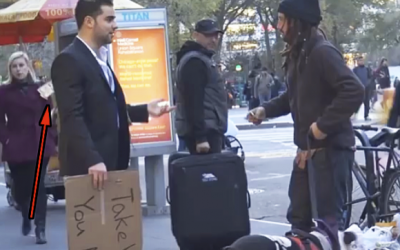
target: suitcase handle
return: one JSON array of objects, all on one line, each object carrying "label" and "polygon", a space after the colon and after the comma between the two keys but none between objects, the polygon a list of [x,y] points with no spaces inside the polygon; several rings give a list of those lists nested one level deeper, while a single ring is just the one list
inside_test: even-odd
[{"label": "suitcase handle", "polygon": [[247,201],[248,209],[252,208],[251,207],[251,197],[249,192],[247,189]]},{"label": "suitcase handle", "polygon": [[170,198],[170,187],[169,184],[166,188],[166,199],[169,205],[171,205]]}]

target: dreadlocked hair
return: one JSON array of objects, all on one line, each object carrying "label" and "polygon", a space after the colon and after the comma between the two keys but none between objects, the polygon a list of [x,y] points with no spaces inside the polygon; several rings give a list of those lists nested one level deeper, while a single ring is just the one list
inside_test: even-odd
[{"label": "dreadlocked hair", "polygon": [[287,43],[283,51],[281,51],[281,55],[285,58],[282,68],[286,69],[289,60],[297,60],[300,56],[304,47],[305,42],[308,41],[312,34],[316,29],[316,27],[306,22],[304,22],[298,19],[287,17],[288,31],[287,35],[287,39],[291,41],[290,43],[291,44]]}]

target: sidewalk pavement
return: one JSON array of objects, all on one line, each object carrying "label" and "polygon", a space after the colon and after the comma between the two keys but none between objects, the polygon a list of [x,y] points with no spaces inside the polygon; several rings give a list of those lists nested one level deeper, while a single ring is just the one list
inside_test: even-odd
[{"label": "sidewalk pavement", "polygon": [[[34,236],[23,237],[20,231],[21,217],[19,213],[12,208],[7,206],[5,197],[6,189],[0,185],[0,249],[9,250],[68,250],[66,225],[65,216],[65,203],[61,202],[57,203],[49,202],[47,225],[46,234],[47,234],[48,244],[44,245],[35,245]],[[177,250],[178,248],[172,235],[169,216],[157,216],[153,217],[143,217],[143,250]],[[287,224],[262,221],[251,220],[252,234],[263,234],[282,235],[290,229]]]},{"label": "sidewalk pavement", "polygon": [[[272,119],[265,121],[261,124],[257,126],[253,124],[248,122],[245,118],[248,112],[247,108],[240,108],[234,109],[229,110],[229,118],[235,123],[239,130],[263,129],[270,128],[284,128],[293,126],[293,122],[291,114],[277,118]],[[353,123],[358,125],[363,124],[376,124],[380,122],[380,115],[382,111],[378,109],[375,111],[371,111],[370,114],[371,121],[365,121],[363,115],[363,104],[360,108],[360,112],[357,115],[356,119],[353,120]]]}]

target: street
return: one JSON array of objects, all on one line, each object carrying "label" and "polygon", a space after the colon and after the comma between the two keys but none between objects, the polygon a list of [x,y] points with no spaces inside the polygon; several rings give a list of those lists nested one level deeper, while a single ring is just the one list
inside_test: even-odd
[{"label": "street", "polygon": [[[292,127],[293,123],[292,118],[290,114],[288,115],[272,119],[265,121],[260,125],[256,126],[252,124],[247,121],[246,116],[248,112],[248,108],[239,108],[235,109],[229,109],[229,117],[236,125],[241,130],[248,130],[270,128],[283,128]],[[375,110],[372,110],[369,115],[371,121],[365,123],[363,115],[364,106],[362,104],[357,115],[355,119],[353,119],[353,123],[358,124],[375,123],[381,121],[381,116],[382,110],[378,101],[375,106]]]},{"label": "street", "polygon": [[[252,205],[250,213],[252,219],[252,232],[266,234],[281,234],[289,229],[286,219],[286,211],[289,201],[287,195],[287,191],[292,165],[293,158],[296,148],[292,142],[293,128],[278,128],[274,129],[260,129],[240,131],[237,137],[242,143],[246,153],[246,167]],[[67,238],[65,220],[65,211],[64,200],[57,203],[49,201],[47,234],[49,243],[44,246],[36,246],[32,237],[25,238],[21,236],[20,230],[21,218],[20,214],[12,208],[8,207],[6,200],[6,190],[4,182],[3,170],[0,169],[0,241],[2,245],[1,249],[21,250],[26,249],[40,249],[63,250],[67,249]],[[148,217],[143,219],[144,235],[144,250],[160,250],[177,249],[170,231],[169,219],[166,215],[157,217]],[[143,163],[140,168],[142,197],[145,197],[145,188]],[[362,155],[358,154],[357,158],[362,161]]]}]

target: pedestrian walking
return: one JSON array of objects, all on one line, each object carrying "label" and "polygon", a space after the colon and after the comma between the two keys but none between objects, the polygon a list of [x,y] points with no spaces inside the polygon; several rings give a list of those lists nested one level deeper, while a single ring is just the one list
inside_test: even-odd
[{"label": "pedestrian walking", "polygon": [[364,58],[362,56],[357,59],[357,65],[353,70],[353,71],[363,85],[365,90],[363,103],[364,105],[364,117],[365,121],[370,121],[369,115],[370,109],[370,102],[372,89],[371,88],[373,83],[371,80],[373,77],[373,73],[369,67],[365,66]]},{"label": "pedestrian walking", "polygon": [[386,58],[382,58],[381,62],[380,62],[379,66],[375,72],[380,88],[383,89],[390,88],[391,85],[390,80],[390,74],[388,66],[388,62]]},{"label": "pedestrian walking", "polygon": [[256,96],[261,104],[270,100],[271,99],[273,84],[274,86],[274,81],[273,77],[269,74],[268,69],[264,67],[259,75],[257,76],[255,80],[254,91],[254,96]]},{"label": "pedestrian walking", "polygon": [[[249,74],[248,79],[249,77],[249,86],[248,86],[250,90],[249,92],[249,96],[248,109],[251,110],[259,106],[260,102],[257,96],[255,96],[254,87],[257,75],[258,75],[258,72],[256,70],[252,70]],[[244,119],[248,119],[247,115]]]},{"label": "pedestrian walking", "polygon": [[294,142],[298,148],[298,152],[294,162],[289,187],[290,204],[287,217],[293,228],[309,232],[313,226],[306,161],[312,161],[315,173],[318,211],[319,216],[337,233],[338,229],[343,229],[344,223],[343,209],[346,196],[346,188],[354,161],[354,152],[355,138],[350,117],[357,111],[364,99],[364,88],[356,76],[346,64],[341,54],[326,38],[324,33],[317,27],[322,19],[318,0],[284,0],[279,3],[277,28],[282,33],[286,46],[282,54],[285,59],[284,68],[287,78],[288,89],[278,97],[263,104],[250,112],[249,120],[256,124],[260,124],[264,118],[272,118],[282,116],[291,113],[294,123]]},{"label": "pedestrian walking", "polygon": [[[10,56],[8,64],[8,77],[4,85],[0,86],[0,141],[3,146],[3,160],[8,162],[13,182],[14,195],[15,200],[19,207],[22,215],[22,234],[26,236],[31,232],[31,222],[29,218],[29,213],[31,198],[37,166],[38,149],[40,144],[42,127],[39,124],[46,105],[52,105],[50,100],[45,99],[39,94],[38,89],[43,83],[37,80],[34,70],[26,53],[22,52],[15,52]],[[40,180],[38,188],[34,222],[36,227],[35,232],[37,244],[43,244],[47,243],[45,234],[47,201],[44,179],[47,171],[47,167],[50,157],[56,155],[56,143],[57,131],[54,125],[48,128],[44,149],[44,155],[41,169]]]},{"label": "pedestrian walking", "polygon": [[225,89],[224,82],[212,58],[215,53],[222,32],[215,21],[209,19],[205,19],[196,23],[193,35],[194,41],[186,41],[177,54],[177,102],[176,119],[175,123],[178,136],[184,140],[187,148],[191,154],[210,153],[220,153],[222,149],[224,136],[227,129],[228,110],[227,105],[227,93]]},{"label": "pedestrian walking", "polygon": [[128,168],[129,162],[131,137],[129,130],[130,121],[143,123],[148,122],[149,115],[157,117],[170,112],[173,108],[166,105],[158,106],[162,100],[157,100],[144,105],[133,106],[127,105],[121,86],[107,62],[107,50],[105,46],[111,43],[117,26],[115,19],[116,15],[112,0],[99,0],[93,1],[79,0],[75,9],[75,16],[78,28],[78,34],[71,44],[56,57],[51,68],[51,77],[53,82],[60,121],[59,146],[59,154],[61,175],[67,176],[92,174],[95,187],[101,189],[107,178],[107,171],[124,170]]}]

